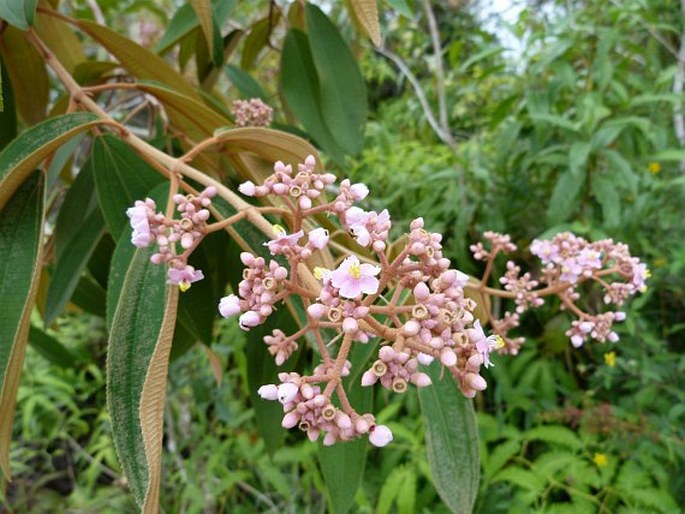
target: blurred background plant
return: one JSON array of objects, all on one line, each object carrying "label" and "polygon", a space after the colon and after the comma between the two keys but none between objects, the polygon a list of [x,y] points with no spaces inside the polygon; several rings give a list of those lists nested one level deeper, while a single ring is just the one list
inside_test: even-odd
[{"label": "blurred background plant", "polygon": [[[677,1],[532,0],[516,4],[515,17],[493,29],[492,21],[503,15],[480,1],[380,1],[382,45],[376,50],[355,32],[347,10],[337,3],[321,2],[326,12],[351,42],[367,85],[369,105],[363,146],[356,152],[339,151],[340,140],[318,141],[330,158],[329,164],[370,185],[373,209],[389,208],[397,231],[421,215],[429,228],[444,233],[447,253],[463,271],[477,275],[482,271],[467,249],[484,229],[507,232],[522,249],[533,239],[567,229],[589,238],[609,237],[626,242],[653,270],[647,293],[630,304],[619,344],[572,349],[564,333],[569,324],[553,305],[527,314],[518,332],[528,340],[518,357],[496,357],[485,393],[476,398],[483,472],[475,513],[677,512],[685,502],[685,317],[684,131],[682,114],[685,43],[682,4]],[[233,324],[222,322],[213,327],[211,346],[196,345],[172,362],[165,420],[164,475],[161,504],[165,512],[324,512],[330,504],[316,458],[317,448],[299,434],[288,433],[286,445],[274,451],[258,434],[248,378],[245,335]],[[12,459],[19,466],[4,498],[15,512],[135,512],[114,452],[104,401],[105,322],[72,306],[45,331],[34,329],[20,387]],[[112,20],[111,27],[176,56],[186,72],[217,83],[229,97],[263,96],[270,100],[281,123],[291,118],[298,98],[282,99],[280,55],[284,42],[273,13],[292,6],[259,2],[236,2],[225,26],[248,34],[215,79],[197,26],[163,49],[158,45],[184,20],[174,1],[62,1],[75,16]],[[412,390],[399,398],[379,394],[375,399],[379,422],[388,424],[397,438],[389,448],[367,453],[364,479],[350,510],[363,513],[448,512],[432,485],[417,394]],[[539,266],[522,250],[513,257],[529,269]]]}]

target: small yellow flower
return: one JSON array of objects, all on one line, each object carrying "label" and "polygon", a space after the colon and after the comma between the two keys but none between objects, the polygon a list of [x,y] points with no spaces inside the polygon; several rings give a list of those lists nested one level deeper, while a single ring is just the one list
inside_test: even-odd
[{"label": "small yellow flower", "polygon": [[616,363],[616,353],[613,351],[611,351],[605,354],[604,355],[604,360],[606,364],[610,367],[615,367]]},{"label": "small yellow flower", "polygon": [[605,453],[595,453],[593,460],[594,463],[599,467],[604,467],[608,465],[608,459]]},{"label": "small yellow flower", "polygon": [[661,172],[661,164],[658,162],[649,162],[648,164],[648,168],[649,172],[656,175],[657,174]]}]

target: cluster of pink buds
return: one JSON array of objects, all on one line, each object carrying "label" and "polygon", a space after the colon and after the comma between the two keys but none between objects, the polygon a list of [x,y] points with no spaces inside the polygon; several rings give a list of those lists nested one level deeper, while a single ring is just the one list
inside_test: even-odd
[{"label": "cluster of pink buds", "polygon": [[261,127],[267,127],[272,123],[273,109],[258,98],[253,98],[249,100],[234,100],[231,107],[231,113],[233,116],[236,124],[240,127],[252,126]]},{"label": "cluster of pink buds", "polygon": [[487,286],[496,256],[500,253],[509,253],[517,250],[508,235],[489,232],[484,235],[489,244],[489,250],[481,242],[471,246],[474,257],[487,263],[483,277],[475,288],[486,294],[514,300],[515,312],[507,311],[502,319],[496,319],[489,314],[489,321],[496,333],[501,336],[505,344],[504,352],[516,354],[522,342],[522,338],[511,339],[506,333],[519,325],[520,315],[530,308],[536,308],[543,304],[545,296],[557,296],[561,302],[561,309],[569,312],[576,317],[566,335],[570,337],[573,346],[578,347],[591,338],[599,342],[617,342],[620,336],[612,329],[614,323],[626,319],[623,311],[610,311],[594,314],[584,311],[579,305],[581,284],[589,285],[595,284],[604,289],[604,304],[622,305],[628,297],[645,290],[645,281],[650,276],[646,265],[630,254],[627,246],[608,239],[592,242],[568,232],[559,233],[550,240],[533,240],[529,251],[539,258],[543,266],[538,279],[533,279],[529,272],[521,275],[521,268],[512,261],[507,261],[505,274],[498,280],[504,287],[504,292]]},{"label": "cluster of pink buds", "polygon": [[339,441],[349,441],[368,433],[371,444],[380,447],[387,445],[392,439],[392,432],[384,425],[376,425],[374,415],[367,413],[361,416],[353,411],[349,414],[332,404],[329,396],[321,392],[320,387],[310,383],[303,377],[296,373],[280,373],[278,377],[280,381],[280,385],[270,384],[262,386],[258,392],[263,399],[270,400],[277,400],[282,404],[285,414],[282,421],[282,426],[289,429],[296,426],[301,430],[305,432],[311,441],[316,441],[321,432],[325,434],[323,441],[323,445],[331,445]]},{"label": "cluster of pink buds", "polygon": [[243,252],[240,256],[242,262],[246,267],[243,271],[243,279],[239,284],[239,296],[232,295],[222,298],[219,309],[222,316],[229,317],[242,312],[239,321],[240,327],[245,330],[263,323],[266,318],[273,312],[275,303],[284,297],[288,293],[284,288],[284,284],[288,275],[288,270],[272,260],[267,264],[264,258],[255,256],[248,252]]},{"label": "cluster of pink buds", "polygon": [[316,162],[313,156],[309,156],[304,163],[299,164],[297,173],[293,175],[293,169],[291,165],[285,165],[282,161],[277,161],[274,166],[274,174],[267,178],[262,185],[256,185],[249,180],[239,186],[239,191],[247,196],[254,196],[259,197],[271,194],[287,198],[286,205],[292,207],[292,202],[296,202],[301,209],[311,209],[313,200],[321,195],[326,186],[333,184],[337,178],[331,173],[319,174],[315,172]]},{"label": "cluster of pink buds", "polygon": [[137,248],[145,248],[156,242],[157,250],[151,257],[153,264],[168,264],[168,283],[178,285],[183,292],[193,283],[204,278],[203,273],[187,263],[188,257],[198,245],[206,233],[207,221],[210,217],[209,207],[212,197],[216,195],[216,188],[208,187],[197,196],[176,194],[172,198],[180,217],[175,218],[156,211],[157,207],[154,201],[148,197],[145,201],[136,201],[134,206],[126,211],[133,229],[131,241]]}]

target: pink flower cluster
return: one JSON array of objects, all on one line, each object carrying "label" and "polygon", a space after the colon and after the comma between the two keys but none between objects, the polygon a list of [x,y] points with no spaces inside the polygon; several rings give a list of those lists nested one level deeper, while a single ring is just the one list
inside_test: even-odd
[{"label": "pink flower cluster", "polygon": [[216,195],[216,188],[208,187],[197,196],[176,194],[172,198],[180,218],[167,217],[162,212],[156,212],[157,207],[154,201],[148,197],[145,201],[136,201],[134,206],[126,210],[133,230],[131,241],[137,248],[145,248],[156,242],[158,251],[151,256],[153,264],[167,264],[169,268],[167,273],[168,283],[178,285],[183,292],[193,283],[204,278],[203,273],[187,263],[188,256],[197,246],[204,236],[210,213],[208,209],[212,197]]},{"label": "pink flower cluster", "polygon": [[[349,373],[350,364],[347,358],[352,344],[365,344],[376,336],[382,339],[377,359],[361,378],[362,385],[371,386],[377,382],[394,392],[403,393],[412,384],[418,387],[431,386],[431,378],[421,367],[437,360],[455,376],[464,395],[472,397],[487,385],[480,373],[481,367],[492,365],[490,354],[501,345],[495,336],[487,336],[472,314],[476,304],[463,293],[469,277],[450,266],[450,261],[442,255],[441,234],[426,232],[421,218],[413,220],[404,248],[390,261],[386,253],[391,221],[388,211],[367,211],[355,204],[367,197],[368,187],[342,180],[333,200],[326,203],[323,192],[334,187],[335,177],[328,173],[316,173],[316,160],[310,155],[294,174],[291,166],[277,161],[273,174],[260,185],[247,181],[238,190],[249,196],[276,195],[292,213],[288,230],[277,226],[271,240],[265,243],[271,253],[287,260],[289,271],[251,255],[242,259],[247,268],[237,294],[222,298],[219,309],[224,317],[240,315],[240,326],[246,330],[263,322],[275,307],[275,302],[296,294],[302,298],[307,312],[307,324],[291,336],[277,329],[264,339],[278,366],[282,365],[298,347],[297,340],[305,335],[316,344],[324,362],[306,376],[284,372],[279,377],[281,383],[263,386],[260,390],[262,398],[280,401],[284,406],[283,425],[288,428],[297,426],[313,440],[323,431],[325,445],[368,434],[373,445],[381,446],[393,439],[389,428],[375,425],[371,414],[359,415],[349,403],[341,378]],[[376,259],[354,255],[342,255],[335,269],[314,268],[310,262],[326,262],[331,253],[317,257],[317,252],[328,252],[329,233],[317,224],[315,216],[320,214],[336,217],[361,247],[370,248]],[[274,282],[265,285],[267,268]],[[334,396],[338,398],[339,408],[332,403]],[[325,337],[332,330],[338,335]]]},{"label": "pink flower cluster", "polygon": [[272,123],[273,109],[258,98],[253,98],[249,100],[234,100],[231,107],[231,113],[233,116],[236,124],[240,127],[252,126],[263,127],[267,127]]},{"label": "pink flower cluster", "polygon": [[[528,273],[521,275],[521,269],[512,261],[507,261],[505,274],[498,280],[504,287],[504,291],[488,290],[488,294],[514,300],[516,307],[514,312],[505,312],[504,319],[489,318],[495,332],[502,336],[506,352],[516,354],[523,338],[510,339],[506,333],[519,325],[519,317],[525,310],[543,305],[543,297],[552,295],[561,299],[561,307],[576,317],[567,333],[574,347],[579,347],[590,338],[600,342],[616,342],[620,336],[612,329],[614,322],[625,320],[625,312],[615,311],[593,314],[582,309],[578,303],[581,299],[580,288],[582,284],[600,286],[604,291],[604,303],[621,306],[627,298],[645,289],[645,280],[650,276],[646,266],[630,254],[627,246],[608,239],[592,242],[568,232],[556,234],[551,240],[534,240],[530,247],[531,253],[539,258],[544,266],[537,281]],[[485,234],[491,246],[489,250],[481,243],[470,246],[475,258],[487,261],[486,272],[477,288],[484,292],[497,253],[508,253],[517,249],[508,236],[491,232]]]}]

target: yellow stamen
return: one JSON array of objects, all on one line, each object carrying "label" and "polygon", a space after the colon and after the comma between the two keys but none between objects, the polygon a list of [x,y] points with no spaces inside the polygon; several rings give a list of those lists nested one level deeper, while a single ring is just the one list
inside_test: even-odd
[{"label": "yellow stamen", "polygon": [[320,267],[315,267],[313,271],[313,274],[316,280],[322,280],[326,274],[330,273],[330,270],[326,268]]},{"label": "yellow stamen", "polygon": [[287,233],[285,229],[280,225],[276,224],[274,224],[272,228],[276,236],[281,237],[285,236]]},{"label": "yellow stamen", "polygon": [[505,343],[502,337],[498,335],[496,335],[496,346],[495,344],[496,349],[499,349],[504,347],[505,345]]},{"label": "yellow stamen", "polygon": [[180,282],[179,282],[178,286],[181,292],[186,292],[191,286],[190,282],[184,280]]},{"label": "yellow stamen", "polygon": [[353,263],[349,268],[349,275],[356,279],[359,279],[361,275],[361,269],[359,264],[355,263]]}]

